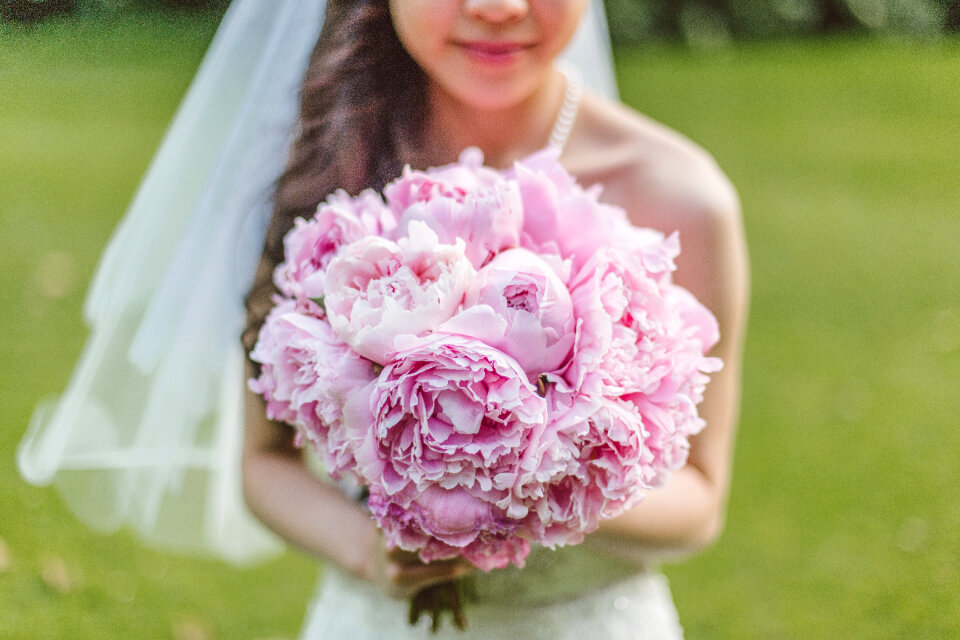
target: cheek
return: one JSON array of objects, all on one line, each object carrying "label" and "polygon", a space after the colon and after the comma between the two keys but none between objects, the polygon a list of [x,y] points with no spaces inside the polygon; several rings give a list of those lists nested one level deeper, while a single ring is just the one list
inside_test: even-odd
[{"label": "cheek", "polygon": [[534,6],[537,12],[539,21],[544,32],[550,34],[553,40],[550,53],[554,55],[559,54],[572,39],[580,23],[586,15],[588,0],[543,0]]},{"label": "cheek", "polygon": [[422,65],[426,58],[437,53],[449,31],[456,16],[457,3],[449,0],[390,0],[389,6],[394,27],[400,41],[411,56]]}]

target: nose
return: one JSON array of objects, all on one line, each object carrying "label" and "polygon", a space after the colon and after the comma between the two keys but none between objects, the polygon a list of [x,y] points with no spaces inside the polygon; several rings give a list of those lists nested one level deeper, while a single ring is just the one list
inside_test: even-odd
[{"label": "nose", "polygon": [[494,23],[502,23],[522,19],[529,12],[529,4],[527,0],[465,0],[465,12],[472,17]]}]

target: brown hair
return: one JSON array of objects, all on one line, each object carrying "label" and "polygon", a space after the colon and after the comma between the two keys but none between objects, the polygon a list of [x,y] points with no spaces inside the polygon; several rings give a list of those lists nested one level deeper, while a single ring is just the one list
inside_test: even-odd
[{"label": "brown hair", "polygon": [[276,185],[274,212],[265,239],[264,251],[252,289],[247,298],[247,324],[242,341],[249,354],[257,333],[272,305],[272,270],[283,258],[283,237],[298,217],[309,217],[329,194],[340,187],[353,195],[365,188],[379,189],[400,172],[405,161],[411,161],[419,142],[425,110],[425,79],[422,71],[402,46],[394,30],[387,0],[328,0],[325,21],[301,86],[299,126],[287,166]]}]

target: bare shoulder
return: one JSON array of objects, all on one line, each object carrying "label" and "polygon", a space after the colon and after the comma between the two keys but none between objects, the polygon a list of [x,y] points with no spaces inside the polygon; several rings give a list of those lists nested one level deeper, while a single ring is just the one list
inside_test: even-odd
[{"label": "bare shoulder", "polygon": [[748,285],[746,248],[738,196],[732,184],[709,153],[679,133],[625,106],[596,97],[586,95],[562,160],[583,185],[599,184],[603,186],[602,199],[625,209],[634,224],[668,233],[679,232],[681,248],[675,280],[695,293],[718,317],[725,328],[736,334],[743,318]]},{"label": "bare shoulder", "polygon": [[735,189],[709,153],[679,133],[623,105],[590,95],[585,95],[564,160],[570,170],[584,184],[603,184],[603,200],[625,208],[634,223],[668,232],[691,225],[729,223],[739,219],[739,202]]}]

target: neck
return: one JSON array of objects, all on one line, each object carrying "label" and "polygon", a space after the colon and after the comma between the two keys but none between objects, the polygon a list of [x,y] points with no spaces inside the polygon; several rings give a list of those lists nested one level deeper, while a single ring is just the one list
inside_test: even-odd
[{"label": "neck", "polygon": [[548,142],[564,98],[565,80],[561,73],[553,72],[539,89],[522,102],[505,109],[489,110],[479,109],[465,104],[433,85],[429,89],[428,101],[430,106],[425,129],[425,145],[428,151],[429,164],[443,164],[454,161],[463,149],[470,146],[478,147],[484,152],[485,164],[499,168],[509,167],[512,163],[546,146]]}]

